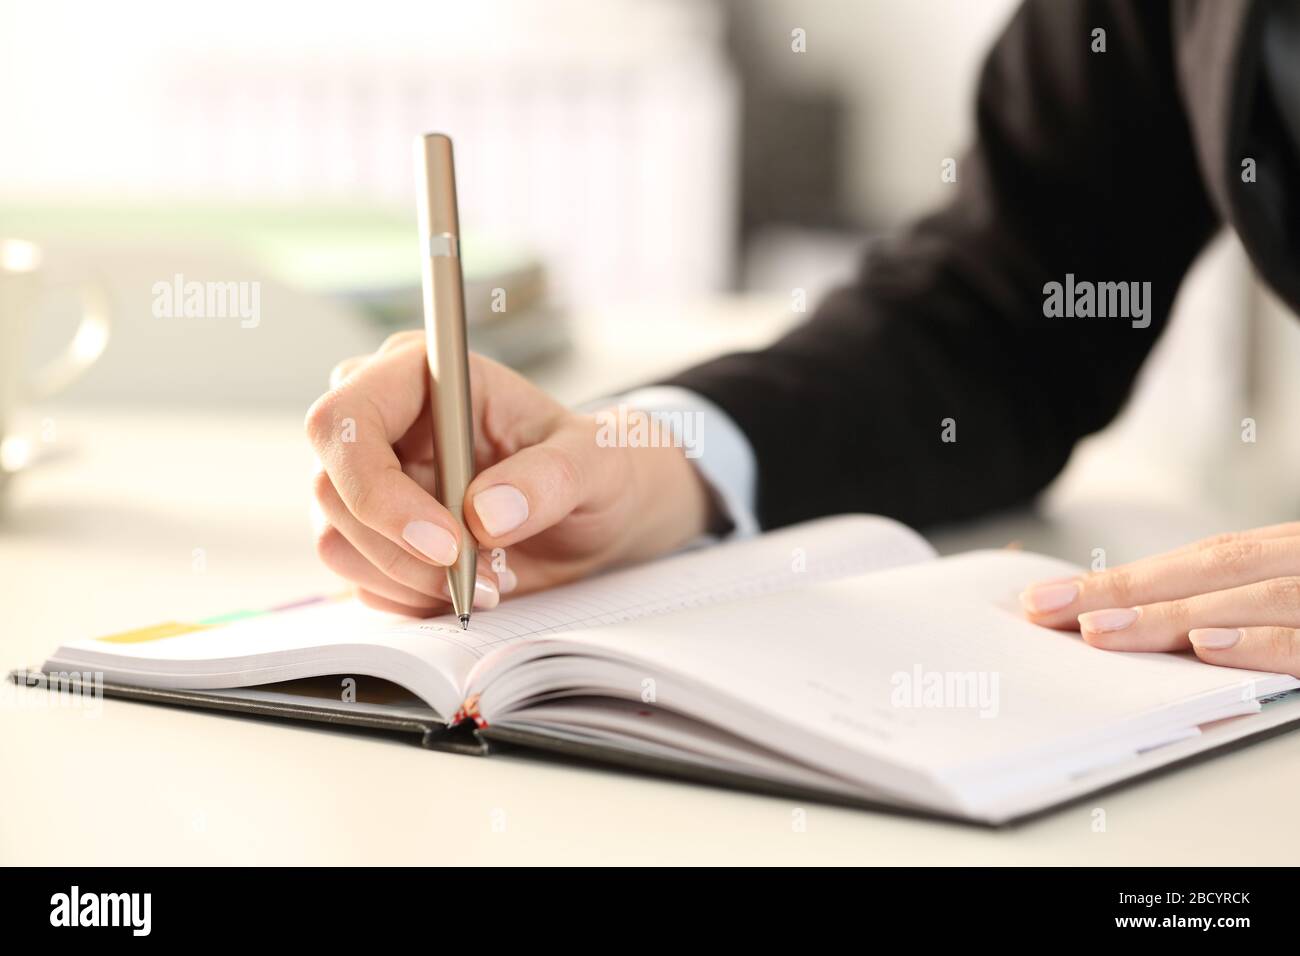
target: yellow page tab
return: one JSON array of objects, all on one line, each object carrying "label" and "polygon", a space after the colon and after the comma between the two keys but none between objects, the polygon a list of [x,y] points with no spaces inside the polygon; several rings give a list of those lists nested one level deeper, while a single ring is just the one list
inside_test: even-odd
[{"label": "yellow page tab", "polygon": [[198,631],[209,629],[209,625],[178,622],[167,622],[159,624],[101,637],[96,639],[104,642],[124,644],[135,643],[141,643],[164,639]]}]

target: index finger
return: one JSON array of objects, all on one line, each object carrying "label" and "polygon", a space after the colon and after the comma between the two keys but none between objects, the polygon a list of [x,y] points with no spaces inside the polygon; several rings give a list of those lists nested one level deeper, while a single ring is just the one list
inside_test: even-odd
[{"label": "index finger", "polygon": [[1273,578],[1300,575],[1300,537],[1272,537],[1262,533],[1207,540],[1195,546],[1072,579],[1053,581],[1026,590],[1021,601],[1031,620],[1048,626],[1075,629],[1078,614],[1094,610],[1153,604],[1246,585]]},{"label": "index finger", "polygon": [[422,560],[445,566],[455,562],[459,549],[460,529],[450,513],[404,471],[392,447],[420,416],[427,400],[428,380],[423,343],[415,340],[381,353],[341,384],[317,400],[306,415],[306,430],[326,472],[348,511],[360,521]]}]

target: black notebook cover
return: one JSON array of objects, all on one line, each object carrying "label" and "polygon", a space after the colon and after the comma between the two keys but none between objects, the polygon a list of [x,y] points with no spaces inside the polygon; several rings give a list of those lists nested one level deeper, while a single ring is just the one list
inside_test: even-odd
[{"label": "black notebook cover", "polygon": [[[478,728],[466,721],[452,728],[435,716],[401,716],[351,711],[336,706],[236,698],[200,691],[146,688],[104,681],[95,687],[106,697],[166,706],[188,707],[240,716],[328,725],[343,730],[371,733],[408,740],[431,750],[484,757],[498,752],[543,753],[587,765],[612,766],[639,773],[814,803],[841,806],[986,828],[1015,826],[1097,796],[1300,727],[1300,707],[1294,720],[1213,746],[998,824],[927,810],[882,803],[839,793],[779,782],[718,767],[636,753],[626,749],[520,729],[499,726]],[[21,686],[58,690],[77,689],[75,677],[59,681],[37,670],[14,670],[8,679]],[[381,694],[372,685],[361,693]],[[292,682],[299,690],[306,682]]]}]

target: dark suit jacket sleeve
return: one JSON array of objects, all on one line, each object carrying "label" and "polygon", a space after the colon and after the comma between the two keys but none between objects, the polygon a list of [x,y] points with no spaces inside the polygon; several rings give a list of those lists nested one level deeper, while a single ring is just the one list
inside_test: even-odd
[{"label": "dark suit jacket sleeve", "polygon": [[[977,143],[958,163],[953,195],[945,208],[870,251],[855,283],[830,295],[807,322],[765,351],[724,356],[667,381],[704,395],[731,415],[751,441],[758,463],[758,515],[765,528],[826,514],[859,510],[887,514],[917,526],[958,519],[1028,500],[1060,471],[1077,439],[1104,426],[1118,411],[1166,319],[1181,278],[1218,224],[1200,177],[1174,75],[1168,7],[1159,3],[1032,0],[1017,13],[983,65],[977,91]],[[1071,273],[1079,280],[1151,282],[1150,328],[1135,328],[1124,318],[1045,318],[1044,285]],[[1106,53],[1090,51],[1094,28],[1106,30]],[[925,155],[915,160],[939,176],[942,157]],[[954,419],[956,442],[943,442],[944,419]]]}]

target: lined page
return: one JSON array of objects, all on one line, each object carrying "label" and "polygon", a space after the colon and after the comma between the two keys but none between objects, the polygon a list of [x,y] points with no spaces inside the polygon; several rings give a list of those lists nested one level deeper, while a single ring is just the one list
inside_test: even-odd
[{"label": "lined page", "polygon": [[403,626],[398,631],[436,638],[479,660],[498,647],[518,640],[624,622],[775,593],[815,583],[928,560],[936,553],[916,532],[892,520],[875,516],[851,515],[817,520],[749,539],[721,544],[502,603],[498,608],[474,613],[470,630],[462,630],[453,614]]},{"label": "lined page", "polygon": [[[649,621],[608,629],[594,629],[563,638],[564,651],[627,661],[621,693],[634,696],[644,676],[656,679],[658,705],[700,717],[826,770],[875,786],[911,787],[918,775],[959,788],[968,799],[994,800],[994,786],[1041,786],[1091,768],[1098,754],[1137,749],[1142,739],[1195,726],[1224,707],[1299,685],[1295,679],[1210,665],[1187,654],[1128,653],[1093,649],[1077,633],[1054,631],[1026,621],[1015,596],[1028,584],[1075,570],[1057,559],[1022,552],[985,550],[814,587],[805,593],[773,595],[722,609],[701,608],[661,624]],[[510,714],[487,712],[489,720]]]},{"label": "lined page", "polygon": [[[463,631],[452,614],[424,621],[401,621],[349,601],[258,617],[147,642],[78,641],[60,648],[46,664],[54,669],[94,669],[141,686],[223,688],[333,673],[368,674],[405,685],[447,718],[456,712],[471,668],[493,650],[515,641],[736,601],[864,572],[926,560],[935,553],[917,533],[887,518],[843,516],[791,527],[776,533],[697,550],[533,595],[507,600],[496,609],[474,612],[471,630]],[[427,674],[400,663],[413,658],[428,667]]]}]

